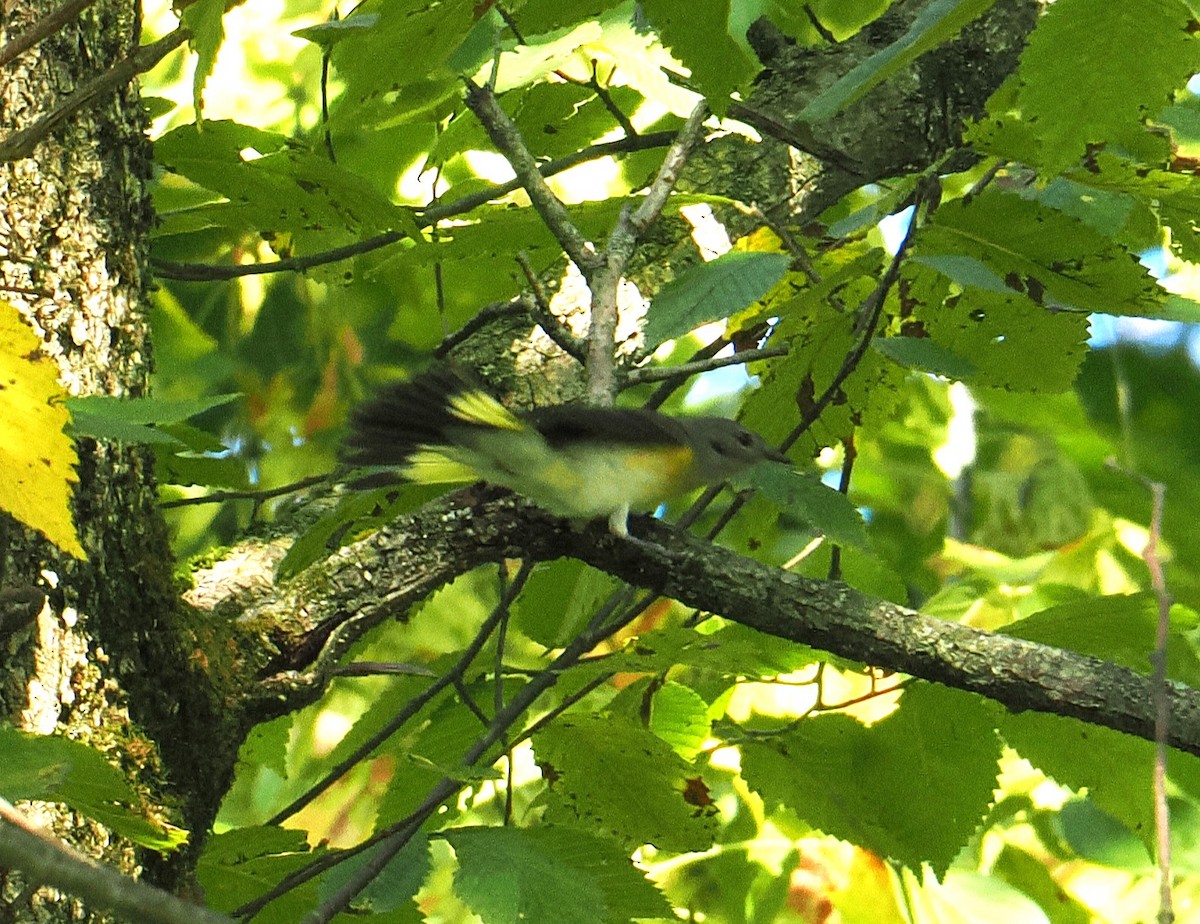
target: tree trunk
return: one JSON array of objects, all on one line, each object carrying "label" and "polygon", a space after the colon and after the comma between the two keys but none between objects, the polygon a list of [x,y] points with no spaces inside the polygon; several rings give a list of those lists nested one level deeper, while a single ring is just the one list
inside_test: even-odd
[{"label": "tree trunk", "polygon": [[[168,538],[156,504],[152,457],[142,448],[81,440],[74,514],[87,562],[73,560],[5,515],[0,520],[0,587],[46,595],[37,617],[5,638],[4,669],[0,674],[0,719],[30,733],[63,735],[95,747],[125,774],[144,801],[140,810],[183,826],[207,825],[233,762],[224,754],[225,772],[206,777],[213,764],[197,757],[210,749],[215,725],[208,710],[195,708],[189,692],[201,676],[176,628],[177,599]],[[150,152],[136,86],[127,84],[76,114],[37,146],[33,156],[0,165],[0,293],[30,321],[71,395],[144,396],[151,368],[147,331],[147,236],[153,218],[145,186],[150,173]],[[83,82],[103,72],[138,46],[140,12],[137,0],[101,0],[55,34],[11,62],[0,74],[0,123],[7,132],[27,128]],[[191,862],[185,849],[167,864],[56,805],[29,806],[30,815],[84,852],[132,873],[140,866],[166,885],[176,885]],[[91,920],[75,900],[23,883],[18,872],[8,871],[0,898],[12,920]],[[61,0],[21,0],[0,20],[0,45],[21,35],[43,16],[61,6]],[[207,728],[202,738],[195,735],[197,721]]]}]

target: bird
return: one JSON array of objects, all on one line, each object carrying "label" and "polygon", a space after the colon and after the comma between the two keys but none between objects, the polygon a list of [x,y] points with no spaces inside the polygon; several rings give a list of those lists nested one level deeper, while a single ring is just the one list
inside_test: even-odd
[{"label": "bird", "polygon": [[790,459],[737,421],[715,416],[678,417],[651,410],[565,404],[513,412],[460,370],[441,365],[410,380],[388,385],[352,411],[341,458],[351,466],[373,470],[364,481],[377,484],[380,474],[422,484],[484,481],[516,492],[552,514],[578,521],[606,517],[611,534],[628,539],[629,512],[653,509],[666,500],[706,485],[721,483],[761,462],[787,463]]}]

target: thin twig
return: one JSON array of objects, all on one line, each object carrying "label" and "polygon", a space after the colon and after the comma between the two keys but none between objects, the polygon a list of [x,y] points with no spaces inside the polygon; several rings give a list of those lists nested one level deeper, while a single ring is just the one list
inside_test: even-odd
[{"label": "thin twig", "polygon": [[[856,458],[856,450],[853,431],[843,439],[844,457],[837,491],[848,497],[853,468]],[[835,543],[831,546],[830,555],[830,561],[827,577],[830,581],[842,581],[842,548],[840,544]]]},{"label": "thin twig", "polygon": [[4,67],[17,57],[51,35],[56,33],[68,24],[78,18],[81,13],[93,4],[97,0],[71,0],[58,9],[46,14],[27,30],[0,48],[0,67]]},{"label": "thin twig", "polygon": [[164,509],[191,506],[235,500],[251,500],[260,502],[327,482],[329,478],[328,474],[308,477],[292,483],[268,489],[220,491],[194,497],[180,498],[161,502],[159,506]]},{"label": "thin twig", "polygon": [[551,310],[540,281],[533,269],[526,253],[522,251],[516,255],[516,259],[526,278],[533,297],[531,310],[539,325],[549,338],[567,354],[581,363],[586,360],[586,342],[581,338],[576,336]]},{"label": "thin twig", "polygon": [[533,566],[524,564],[512,580],[508,592],[480,627],[472,641],[449,670],[423,691],[409,700],[388,723],[332,768],[308,790],[265,822],[269,825],[278,825],[308,805],[401,728],[415,714],[441,692],[460,680],[495,630],[506,608],[525,585]]},{"label": "thin twig", "polygon": [[28,127],[12,133],[0,141],[0,162],[19,160],[31,156],[39,143],[51,133],[59,128],[78,111],[132,80],[137,74],[147,71],[191,36],[190,31],[181,27],[156,42],[141,47],[100,75],[86,82],[50,111]]},{"label": "thin twig", "polygon": [[638,368],[626,371],[623,376],[622,389],[648,383],[681,380],[699,374],[721,368],[787,355],[789,351],[788,346],[780,346],[741,351],[728,356],[723,356],[689,362],[674,366],[657,366]]},{"label": "thin twig", "polygon": [[602,260],[593,272],[583,271],[592,295],[587,368],[589,400],[596,405],[611,406],[618,390],[613,350],[618,319],[618,289],[639,239],[658,217],[664,207],[693,148],[700,138],[708,109],[702,100],[695,107],[666,155],[641,204],[634,210],[624,209],[608,237]]},{"label": "thin twig", "polygon": [[[375,251],[407,239],[409,234],[399,231],[389,231],[355,243],[312,254],[264,263],[226,265],[183,263],[152,258],[151,263],[159,277],[185,281],[217,281],[278,272],[300,272]],[[542,176],[549,178],[580,164],[605,157],[668,146],[677,135],[673,132],[664,131],[597,144],[545,164],[541,169]],[[418,213],[427,228],[444,219],[468,213],[478,207],[521,188],[521,182],[515,179],[445,203],[434,203]]]},{"label": "thin twig", "polygon": [[[378,832],[363,842],[339,855],[321,857],[291,874],[270,890],[233,912],[238,917],[249,918],[275,899],[341,862],[377,845],[387,843],[368,864],[356,872],[343,888],[305,919],[304,924],[323,924],[348,905],[353,899],[403,847],[442,803],[461,788],[461,781],[445,776],[433,787],[417,809],[404,819]],[[613,607],[603,607],[549,665],[529,680],[494,718],[490,726],[464,753],[460,764],[468,768],[477,765],[493,746],[505,736],[508,730],[543,693],[557,682],[561,672],[572,666],[604,639],[637,617],[656,597],[651,594],[645,595],[639,604],[610,621],[603,616],[623,604],[614,601],[627,600],[633,591],[626,588],[614,595]],[[385,856],[381,863],[374,862]]]},{"label": "thin twig", "polygon": [[1155,709],[1154,733],[1155,757],[1153,772],[1153,793],[1157,860],[1160,882],[1160,903],[1158,918],[1160,924],[1170,924],[1174,920],[1172,888],[1170,820],[1167,787],[1167,756],[1170,710],[1167,680],[1167,655],[1172,599],[1166,584],[1163,562],[1159,552],[1162,530],[1166,486],[1121,466],[1114,460],[1109,460],[1107,466],[1141,483],[1151,492],[1152,508],[1147,540],[1142,553],[1150,578],[1151,587],[1156,599],[1158,611],[1155,649],[1150,658],[1153,669],[1151,679]]},{"label": "thin twig", "polygon": [[476,116],[498,150],[505,156],[530,199],[531,203],[568,256],[586,277],[597,266],[600,259],[591,245],[572,221],[564,205],[548,186],[520,133],[491,90],[467,78],[465,102]]}]

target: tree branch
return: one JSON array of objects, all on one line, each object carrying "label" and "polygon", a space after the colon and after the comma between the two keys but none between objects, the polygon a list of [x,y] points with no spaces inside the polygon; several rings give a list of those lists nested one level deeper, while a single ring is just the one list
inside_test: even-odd
[{"label": "tree branch", "polygon": [[4,67],[17,57],[73,21],[97,0],[70,0],[63,6],[41,18],[30,28],[0,48],[0,67]]},{"label": "tree branch", "polygon": [[192,36],[188,29],[180,28],[154,43],[140,47],[102,74],[85,83],[48,113],[26,128],[10,133],[0,141],[0,162],[19,160],[31,156],[40,141],[67,121],[76,111],[95,102],[101,97],[126,84],[138,74],[150,69],[167,54]]},{"label": "tree branch", "polygon": [[[252,618],[292,620],[299,608],[316,624],[349,612],[361,612],[355,633],[388,618],[400,618],[429,592],[482,563],[513,557],[549,560],[569,556],[655,592],[759,630],[843,657],[984,695],[1016,711],[1031,710],[1071,717],[1154,741],[1155,713],[1151,678],[1100,659],[939,620],[862,593],[839,583],[805,578],[746,559],[647,518],[635,519],[636,534],[650,541],[635,546],[606,533],[600,524],[578,531],[518,499],[494,489],[477,487],[446,496],[310,569],[286,586],[285,595],[246,614]],[[272,716],[315,700],[325,686],[330,656],[328,652],[300,673],[290,672],[266,680],[256,695],[258,711]],[[1200,756],[1200,691],[1169,681],[1170,745]]]},{"label": "tree branch", "polygon": [[80,898],[90,910],[109,910],[129,920],[157,924],[234,924],[233,919],[201,906],[186,902],[169,893],[119,873],[74,850],[33,825],[10,804],[0,798],[0,868],[21,870],[33,881],[48,885]]},{"label": "tree branch", "polygon": [[586,278],[599,263],[599,258],[594,249],[570,219],[565,207],[546,183],[533,156],[511,120],[501,107],[491,90],[466,80],[466,104],[478,118],[494,144],[510,163],[532,204],[567,254]]}]

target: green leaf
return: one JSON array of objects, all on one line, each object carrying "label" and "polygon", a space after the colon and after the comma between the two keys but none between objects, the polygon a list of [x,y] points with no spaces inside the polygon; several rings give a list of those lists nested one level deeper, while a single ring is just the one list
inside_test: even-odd
[{"label": "green leaf", "polygon": [[977,141],[986,149],[1011,156],[1054,173],[1079,162],[1093,145],[1144,152],[1149,158],[1168,153],[1148,131],[1146,123],[1167,107],[1173,96],[1200,67],[1200,45],[1191,33],[1192,15],[1184,5],[1163,0],[1130,0],[1114,7],[1085,0],[1063,0],[1047,7],[1022,56],[1015,96],[1011,101],[997,99],[988,105],[992,116]]},{"label": "green leaf", "polygon": [[664,740],[641,728],[597,716],[574,715],[557,721],[534,737],[534,751],[546,777],[553,779],[551,791],[565,816],[572,817],[609,836],[619,837],[632,845],[650,843],[664,850],[683,851],[707,849],[712,843],[716,828],[715,808],[709,800],[695,768],[678,756]]},{"label": "green leaf", "polygon": [[212,74],[215,67],[216,58],[224,39],[223,16],[226,11],[226,0],[198,0],[185,8],[181,17],[181,25],[191,31],[190,46],[196,53],[197,60],[193,76],[193,103],[197,120],[203,117],[203,93],[207,80]]},{"label": "green leaf", "polygon": [[694,0],[682,4],[674,0],[644,0],[639,5],[655,28],[664,45],[689,68],[693,82],[716,113],[723,114],[732,91],[748,83],[762,68],[744,46],[734,41],[729,32],[730,0]]},{"label": "green leaf", "polygon": [[649,729],[656,735],[668,743],[684,760],[694,760],[702,751],[711,732],[711,723],[708,717],[708,703],[692,688],[673,681],[667,681],[654,691],[651,704]]},{"label": "green leaf", "polygon": [[[196,874],[207,904],[217,910],[228,912],[261,895],[275,886],[286,876],[297,871],[324,854],[323,850],[311,850],[303,830],[286,830],[272,825],[237,829],[210,836],[197,863]],[[285,893],[272,904],[270,921],[301,921],[318,903],[318,882],[309,881]]]},{"label": "green leaf", "polygon": [[[992,729],[999,709],[984,699],[932,684],[917,683],[905,690],[897,711],[868,728],[846,715],[829,714],[805,720],[795,729],[763,743],[752,742],[743,746],[743,776],[771,808],[784,805],[818,829],[916,869],[927,861],[941,877],[986,814],[992,798],[1001,746]],[[936,811],[931,811],[927,796],[937,793]]]},{"label": "green leaf", "polygon": [[452,55],[467,38],[476,22],[474,0],[447,0],[441,3],[419,2],[398,2],[381,4],[372,12],[360,9],[342,20],[346,25],[363,16],[373,17],[369,27],[346,26],[343,37],[333,45],[331,59],[335,69],[346,81],[349,100],[352,104],[387,95],[421,83],[439,83],[455,75],[448,64]]},{"label": "green leaf", "polygon": [[930,339],[921,337],[894,336],[873,338],[871,344],[872,348],[908,368],[912,368],[954,379],[965,379],[973,374],[976,367],[967,359],[941,346]]},{"label": "green leaf", "polygon": [[[1151,672],[1150,653],[1155,649],[1158,618],[1157,602],[1152,593],[1094,597],[1045,609],[1005,627],[1005,634],[1097,657],[1145,674]],[[1168,677],[1200,689],[1200,660],[1188,637],[1197,630],[1196,613],[1178,604],[1171,609],[1167,656]]]},{"label": "green leaf", "polygon": [[[580,47],[601,37],[602,29],[599,23],[592,21],[582,23],[539,41],[516,45],[511,52],[506,52],[500,56],[495,89],[496,93],[504,93],[546,79],[554,71],[563,67],[572,61]],[[491,65],[490,59],[483,67],[483,72],[477,78],[490,79]]]},{"label": "green leaf", "polygon": [[681,336],[703,324],[735,314],[762,298],[786,273],[791,260],[787,254],[735,251],[694,267],[662,287],[653,300],[648,311],[645,335],[647,347],[652,348],[668,340]]},{"label": "green leaf", "polygon": [[[1161,291],[1136,255],[1114,244],[1110,238],[1074,218],[1024,198],[989,189],[973,199],[945,203],[919,235],[912,256],[915,261],[929,265],[960,284],[999,294],[1022,295],[1040,307],[1124,314],[1153,314],[1161,300]],[[1003,288],[996,288],[995,281],[1003,279]],[[971,273],[963,275],[965,267],[975,267]]]},{"label": "green leaf", "polygon": [[675,681],[662,681],[658,678],[644,677],[623,688],[607,705],[606,710],[618,719],[642,725],[669,744],[685,760],[692,761],[700,754],[709,738],[712,724],[709,718],[709,704],[693,689]]},{"label": "green leaf", "polygon": [[[416,924],[424,920],[414,903],[414,897],[423,884],[431,868],[428,839],[424,832],[419,832],[377,872],[368,884],[354,899],[350,906],[354,912],[375,916],[390,915],[389,922],[408,920]],[[380,844],[336,865],[320,879],[319,896],[323,902],[329,899],[368,863],[374,859],[384,845]],[[396,912],[410,912],[402,918],[394,916]]]},{"label": "green leaf", "polygon": [[1136,873],[1148,873],[1154,866],[1145,846],[1122,825],[1087,799],[1074,799],[1067,802],[1059,812],[1058,822],[1064,839],[1075,853],[1086,860],[1113,868]]},{"label": "green leaf", "polygon": [[191,399],[129,398],[120,398],[108,396],[88,396],[68,399],[67,404],[73,414],[84,413],[94,418],[123,423],[158,425],[178,422],[232,402],[242,397],[238,392]]},{"label": "green leaf", "polygon": [[845,495],[810,475],[803,474],[782,465],[759,465],[742,477],[739,482],[755,487],[767,498],[788,514],[804,521],[838,544],[869,548],[865,524],[857,508]]},{"label": "green leaf", "polygon": [[582,20],[601,18],[608,10],[624,5],[627,0],[527,0],[514,15],[523,35],[541,35]]},{"label": "green leaf", "polygon": [[169,400],[154,398],[119,398],[108,396],[92,396],[69,398],[66,403],[72,414],[72,429],[77,433],[95,438],[132,443],[183,445],[175,435],[151,425],[172,424],[239,399],[241,394],[227,394],[195,399]]},{"label": "green leaf", "polygon": [[10,801],[33,799],[60,802],[108,827],[116,833],[146,847],[162,851],[174,850],[186,841],[186,831],[156,824],[139,809],[141,803],[123,776],[97,751],[83,744],[56,736],[40,736],[26,734],[6,725],[0,725],[0,753],[5,754],[0,766],[0,796]]},{"label": "green leaf", "polygon": [[800,113],[798,119],[809,122],[823,121],[845,109],[863,96],[873,87],[909,65],[922,54],[956,37],[962,28],[988,10],[997,0],[936,0],[924,7],[904,35],[879,52],[862,62],[811,101]]},{"label": "green leaf", "polygon": [[596,606],[621,584],[618,580],[575,559],[560,559],[553,562],[537,564],[513,608],[514,624],[525,635],[548,648],[559,647],[574,636],[594,613]]},{"label": "green leaf", "polygon": [[981,261],[973,257],[960,254],[934,255],[925,255],[917,253],[910,258],[912,262],[927,266],[933,269],[963,286],[967,286],[1003,294],[1009,294],[1014,290]]},{"label": "green leaf", "polygon": [[[1126,734],[1065,717],[1032,713],[1006,714],[1001,715],[998,727],[1002,738],[1021,755],[1057,782],[1076,790],[1086,790],[1089,798],[1097,807],[1120,822],[1140,839],[1147,849],[1152,850],[1155,830],[1153,800],[1154,744]],[[1194,796],[1200,792],[1200,758],[1170,749],[1168,756],[1168,775],[1172,782]]]},{"label": "green leaf", "polygon": [[633,919],[671,917],[670,909],[657,889],[638,872],[618,845],[582,831],[546,825],[538,828],[484,827],[451,828],[438,833],[452,845],[460,865],[454,876],[454,892],[487,924],[626,924]]},{"label": "green leaf", "polygon": [[292,35],[307,40],[327,49],[343,39],[375,28],[379,20],[379,14],[375,13],[360,12],[356,15],[341,19],[333,20],[293,31]]}]

